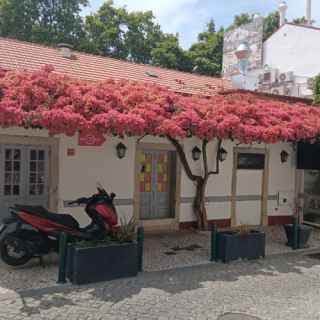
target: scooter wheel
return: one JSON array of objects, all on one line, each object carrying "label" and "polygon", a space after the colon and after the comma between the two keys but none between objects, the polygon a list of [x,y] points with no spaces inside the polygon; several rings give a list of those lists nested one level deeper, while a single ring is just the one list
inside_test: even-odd
[{"label": "scooter wheel", "polygon": [[23,240],[19,239],[19,238],[8,235],[4,237],[3,238],[0,243],[0,254],[3,261],[7,264],[11,266],[20,266],[26,264],[32,257],[26,245]]}]

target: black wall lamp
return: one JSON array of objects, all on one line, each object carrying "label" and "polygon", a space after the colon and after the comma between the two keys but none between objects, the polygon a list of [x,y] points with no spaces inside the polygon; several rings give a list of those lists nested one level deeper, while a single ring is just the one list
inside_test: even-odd
[{"label": "black wall lamp", "polygon": [[126,154],[127,148],[124,144],[120,142],[121,143],[118,143],[116,147],[117,155],[119,159],[123,159],[124,158]]},{"label": "black wall lamp", "polygon": [[194,161],[198,161],[200,159],[201,155],[201,151],[196,145],[192,150],[192,157]]},{"label": "black wall lamp", "polygon": [[222,140],[219,140],[218,143],[216,155],[216,169],[213,171],[209,172],[209,174],[219,174],[220,168],[220,162],[222,162],[226,160],[228,152],[222,147]]},{"label": "black wall lamp", "polygon": [[[223,148],[221,146],[218,150],[217,159],[218,160],[221,162],[225,161],[227,157],[228,152]],[[200,159],[202,151],[201,153],[201,151],[196,145],[192,150],[192,157],[194,161],[198,161]]]},{"label": "black wall lamp", "polygon": [[286,163],[288,160],[289,155],[288,152],[287,152],[284,150],[282,150],[280,154],[281,163]]},{"label": "black wall lamp", "polygon": [[218,155],[219,161],[220,161],[222,162],[226,160],[228,152],[223,148],[221,147],[218,152],[220,154]]}]

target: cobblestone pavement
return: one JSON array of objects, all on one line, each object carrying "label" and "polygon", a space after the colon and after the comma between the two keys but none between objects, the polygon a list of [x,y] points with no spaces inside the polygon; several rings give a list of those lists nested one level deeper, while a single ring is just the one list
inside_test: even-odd
[{"label": "cobblestone pavement", "polygon": [[[149,271],[167,270],[177,267],[193,266],[207,263],[210,253],[210,232],[186,231],[187,232],[151,234],[146,235],[144,254],[144,270]],[[285,243],[287,242],[285,233],[282,226],[270,226],[265,228],[261,228],[266,234],[266,255],[269,255],[292,252],[291,248],[286,246]],[[320,248],[320,231],[315,228],[309,241],[310,248]]]},{"label": "cobblestone pavement", "polygon": [[0,292],[0,320],[7,320],[105,320],[125,320],[129,319],[150,320],[174,320],[201,319],[216,320],[224,314],[232,313],[249,315],[266,320],[320,320],[320,260],[306,256],[301,254],[276,256],[253,262],[237,262],[227,265],[215,264],[165,271],[143,273],[136,278],[113,281],[101,284],[82,287],[59,286],[49,288],[25,290],[17,292],[10,290]]},{"label": "cobblestone pavement", "polygon": [[[180,232],[174,233],[151,234],[146,234],[144,249],[144,271],[155,271],[166,270],[181,267],[186,267],[207,264],[209,259],[210,251],[210,232]],[[0,259],[0,288],[17,291],[33,288],[35,289],[40,288],[55,286],[58,272],[58,258],[56,254],[52,254],[45,257],[45,267],[40,266],[38,260],[34,259],[24,266],[16,268],[6,266]],[[293,250],[285,245],[286,239],[283,228],[279,226],[265,228],[267,238],[266,251],[267,256],[274,254],[279,254],[291,252]],[[309,243],[311,248],[320,248],[320,234],[319,230],[314,229]]]}]

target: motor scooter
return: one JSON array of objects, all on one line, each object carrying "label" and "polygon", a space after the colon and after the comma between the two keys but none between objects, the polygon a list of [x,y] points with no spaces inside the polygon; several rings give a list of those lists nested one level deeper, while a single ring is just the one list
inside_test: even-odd
[{"label": "motor scooter", "polygon": [[[78,222],[73,216],[66,214],[53,213],[41,206],[16,205],[10,208],[11,217],[5,218],[0,228],[0,234],[5,233],[0,241],[0,256],[5,263],[11,266],[18,266],[26,264],[29,260],[35,257],[41,258],[45,255],[52,251],[59,252],[59,238],[62,233],[66,233],[69,241],[94,240],[102,240],[109,234],[115,231],[118,221],[116,209],[113,202],[115,195],[114,193],[108,194],[102,186],[97,187],[98,192],[90,197],[83,197],[69,203],[71,205],[76,204],[85,206],[85,211],[91,220],[88,226],[81,228]],[[10,230],[6,234],[5,230]]]}]

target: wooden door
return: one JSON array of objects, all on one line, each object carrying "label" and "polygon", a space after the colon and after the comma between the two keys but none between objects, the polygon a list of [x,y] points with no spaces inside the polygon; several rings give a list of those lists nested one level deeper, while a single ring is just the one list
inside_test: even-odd
[{"label": "wooden door", "polygon": [[267,189],[265,185],[266,156],[263,150],[254,152],[255,151],[241,151],[241,150],[235,153],[236,158],[234,171],[234,193],[235,225],[259,225],[263,224],[263,219],[266,197],[265,193]]}]

